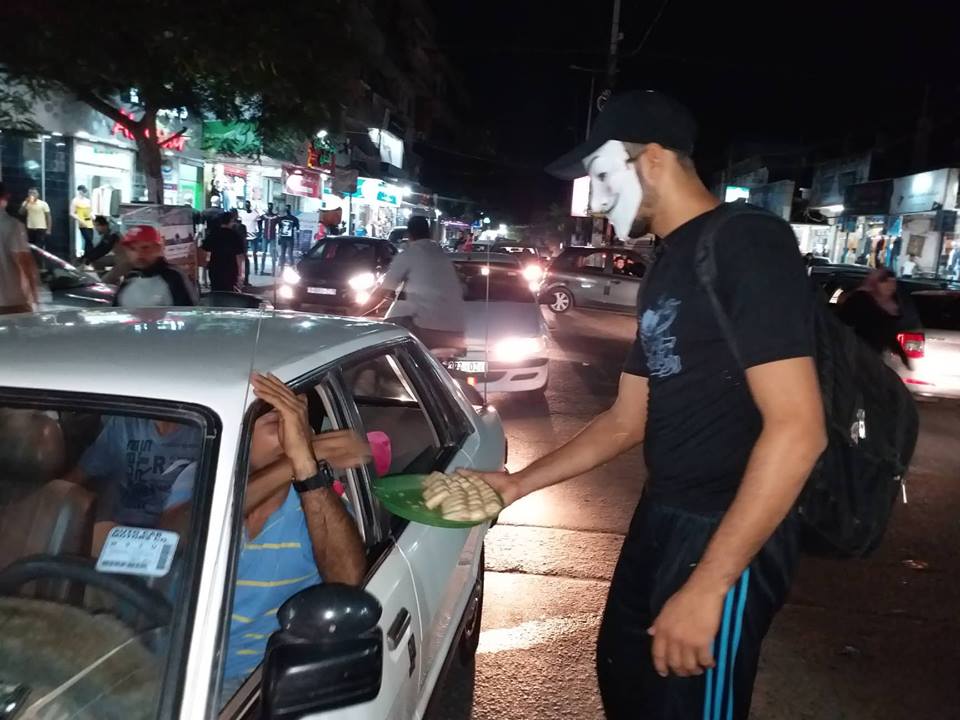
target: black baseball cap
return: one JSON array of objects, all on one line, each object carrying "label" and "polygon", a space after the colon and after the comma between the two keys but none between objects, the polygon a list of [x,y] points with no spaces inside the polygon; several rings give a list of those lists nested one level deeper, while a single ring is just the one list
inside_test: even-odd
[{"label": "black baseball cap", "polygon": [[586,141],[547,166],[546,171],[559,178],[571,180],[586,174],[582,161],[610,140],[643,144],[655,142],[669,149],[688,155],[693,153],[697,129],[693,116],[681,103],[657,91],[647,90],[628,91],[611,97],[597,117]]}]

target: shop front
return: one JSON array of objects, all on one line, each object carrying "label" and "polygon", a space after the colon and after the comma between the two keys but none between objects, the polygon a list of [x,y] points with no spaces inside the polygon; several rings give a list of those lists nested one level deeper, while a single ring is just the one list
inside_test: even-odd
[{"label": "shop front", "polygon": [[844,189],[843,210],[838,220],[838,233],[830,259],[836,264],[858,264],[873,267],[886,267],[898,248],[895,238],[891,238],[888,233],[888,215],[893,186],[893,180],[881,180],[851,185]]},{"label": "shop front", "polygon": [[894,179],[889,213],[891,217],[891,230],[901,242],[899,255],[895,255],[890,267],[901,274],[906,270],[917,276],[957,279],[960,275],[960,240],[956,232],[958,181],[960,173],[957,169],[944,168]]},{"label": "shop front", "polygon": [[383,238],[389,237],[391,230],[398,225],[405,225],[405,221],[400,209],[404,190],[399,186],[375,178],[360,177],[357,181],[357,191],[348,196],[348,214],[349,218],[347,232],[352,234]]}]

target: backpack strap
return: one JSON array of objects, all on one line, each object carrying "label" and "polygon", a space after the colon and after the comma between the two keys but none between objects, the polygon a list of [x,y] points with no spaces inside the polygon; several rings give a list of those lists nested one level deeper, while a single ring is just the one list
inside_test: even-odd
[{"label": "backpack strap", "polygon": [[742,202],[722,204],[715,209],[698,240],[695,252],[695,269],[698,280],[708,296],[713,312],[726,342],[741,370],[745,369],[736,341],[731,320],[722,305],[716,289],[718,274],[716,255],[716,238],[720,230],[730,218],[750,215],[773,217],[768,212]]}]

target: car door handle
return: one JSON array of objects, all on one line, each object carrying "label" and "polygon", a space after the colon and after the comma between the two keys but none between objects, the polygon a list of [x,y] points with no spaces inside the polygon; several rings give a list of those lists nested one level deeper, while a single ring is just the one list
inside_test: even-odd
[{"label": "car door handle", "polygon": [[394,619],[387,633],[388,646],[390,651],[396,650],[400,645],[400,643],[410,626],[411,620],[411,615],[406,608],[402,608]]},{"label": "car door handle", "polygon": [[610,283],[616,285],[621,283],[621,281],[619,280],[611,280]]}]

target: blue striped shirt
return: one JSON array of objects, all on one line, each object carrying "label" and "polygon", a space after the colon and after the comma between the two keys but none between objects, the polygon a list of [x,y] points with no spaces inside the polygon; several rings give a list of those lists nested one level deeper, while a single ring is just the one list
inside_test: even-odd
[{"label": "blue striped shirt", "polygon": [[306,522],[298,495],[291,487],[283,504],[269,517],[260,533],[252,540],[248,540],[244,530],[244,544],[239,558],[235,593],[230,626],[224,677],[227,681],[245,677],[253,671],[262,660],[269,635],[280,628],[275,614],[281,604],[300,590],[322,582],[316,563]]}]

